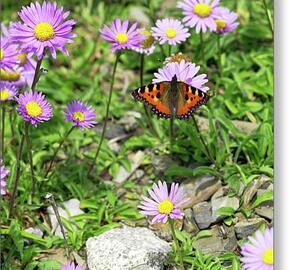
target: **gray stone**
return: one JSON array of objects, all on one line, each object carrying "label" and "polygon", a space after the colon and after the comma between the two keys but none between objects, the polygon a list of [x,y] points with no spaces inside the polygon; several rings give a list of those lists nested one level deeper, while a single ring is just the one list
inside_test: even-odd
[{"label": "gray stone", "polygon": [[190,200],[183,206],[186,208],[191,207],[196,204],[207,200],[221,187],[221,182],[214,177],[212,176],[207,175],[205,176],[199,177],[192,179],[184,181],[180,186],[184,196],[190,198]]},{"label": "gray stone", "polygon": [[164,269],[164,263],[167,257],[168,252],[171,250],[170,244],[160,239],[150,230],[146,228],[133,228],[124,226],[126,227],[113,229],[95,237],[89,238],[86,243],[87,258],[88,268],[91,270],[131,270],[135,269],[158,270]]},{"label": "gray stone", "polygon": [[161,156],[153,155],[152,156],[152,164],[154,168],[156,174],[159,175],[163,175],[166,170],[172,165],[176,163],[166,155]]},{"label": "gray stone", "polygon": [[251,235],[257,230],[258,230],[260,226],[264,223],[266,223],[264,219],[260,218],[250,218],[252,219],[247,219],[240,221],[234,226],[237,237],[239,239],[245,238]]},{"label": "gray stone", "polygon": [[270,182],[270,178],[269,177],[265,175],[261,175],[261,176],[256,179],[255,179],[246,187],[244,192],[243,199],[244,201],[243,206],[247,207],[250,206],[251,203],[253,199],[256,194],[258,189],[260,188],[268,182]]},{"label": "gray stone", "polygon": [[206,202],[202,202],[193,206],[193,215],[196,222],[199,228],[200,229],[204,229],[209,227],[213,220],[212,217],[212,211],[210,203]]},{"label": "gray stone", "polygon": [[273,207],[267,206],[260,206],[255,209],[255,213],[260,216],[267,219],[272,221],[273,220],[274,210],[273,212]]},{"label": "gray stone", "polygon": [[189,208],[188,208],[184,210],[184,214],[183,229],[188,233],[192,235],[198,234],[199,228],[196,223],[195,218],[194,220],[193,210]]},{"label": "gray stone", "polygon": [[197,240],[193,242],[193,247],[201,251],[205,254],[218,255],[220,255],[225,252],[230,251],[234,251],[237,247],[237,240],[234,231],[233,227],[224,227],[226,237],[223,237],[219,226],[216,225],[211,228],[210,233],[211,231],[211,236],[198,239]]},{"label": "gray stone", "polygon": [[[84,213],[80,208],[80,201],[77,199],[71,199],[63,203],[63,209],[62,207],[58,207],[58,211],[60,216],[63,217],[68,220],[73,216],[79,215]],[[47,210],[52,228],[52,232],[56,235],[62,238],[63,238],[60,227],[54,212],[52,206],[48,206]],[[75,226],[72,223],[73,227]],[[64,229],[66,231],[65,226]]]},{"label": "gray stone", "polygon": [[[34,235],[39,237],[42,238],[43,234],[43,229],[41,227],[37,226],[35,227],[30,227],[26,229],[25,228],[25,232],[27,232]],[[25,239],[25,241],[27,244],[31,244],[32,242],[33,241],[29,239]]]},{"label": "gray stone", "polygon": [[123,125],[126,132],[131,132],[135,131],[138,127],[138,123],[137,119],[140,119],[142,117],[140,113],[131,111],[127,111],[124,116],[120,119],[119,123]]},{"label": "gray stone", "polygon": [[132,21],[136,21],[144,27],[145,26],[149,26],[150,24],[150,19],[147,15],[145,11],[144,7],[138,6],[131,6],[129,10],[129,17]]},{"label": "gray stone", "polygon": [[[239,207],[239,198],[237,197],[232,197],[224,196],[220,197],[215,194],[212,198],[211,200],[212,212],[212,221],[215,222],[220,220],[223,219],[223,216],[218,214],[217,212],[218,210],[219,209],[223,207],[230,207],[234,209],[236,211]],[[217,193],[221,193],[219,190]]]}]

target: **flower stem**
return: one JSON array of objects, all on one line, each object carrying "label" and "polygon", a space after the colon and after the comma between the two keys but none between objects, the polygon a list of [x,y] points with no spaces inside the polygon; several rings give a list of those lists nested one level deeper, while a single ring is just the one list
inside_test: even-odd
[{"label": "flower stem", "polygon": [[3,162],[4,160],[5,147],[4,144],[5,128],[5,106],[6,105],[2,104],[1,113],[1,156],[0,158]]},{"label": "flower stem", "polygon": [[55,215],[60,227],[62,235],[63,235],[65,249],[66,251],[66,256],[69,261],[71,260],[71,256],[69,247],[67,242],[67,238],[66,237],[65,232],[61,219],[56,203],[53,194],[49,193],[48,193],[45,197],[51,205],[55,214]]},{"label": "flower stem", "polygon": [[274,36],[274,29],[271,15],[270,10],[268,8],[266,0],[263,0],[263,4],[265,12],[267,17],[269,28],[271,32],[272,36],[273,39]]},{"label": "flower stem", "polygon": [[210,152],[201,133],[196,120],[194,114],[192,114],[192,118],[194,123],[195,128],[198,134],[200,140],[205,150],[206,154],[206,155],[208,158],[212,163],[212,164],[216,165],[216,163],[211,154],[210,153]]},{"label": "flower stem", "polygon": [[174,130],[174,117],[170,118],[169,134],[170,138],[170,151],[172,157],[173,155],[173,146]]},{"label": "flower stem", "polygon": [[204,44],[204,40],[203,33],[201,30],[200,35],[200,59],[203,66],[205,69],[206,62],[205,64],[205,59]]},{"label": "flower stem", "polygon": [[39,81],[40,76],[39,72],[40,74],[40,69],[41,65],[45,52],[44,52],[42,57],[37,61],[37,63],[34,76],[31,88],[32,91],[34,91],[36,87],[37,82]]},{"label": "flower stem", "polygon": [[183,262],[183,258],[180,246],[179,245],[178,240],[176,236],[174,223],[174,219],[169,218],[169,222],[173,238],[177,251],[179,257],[180,267],[181,270],[185,270],[184,264]]},{"label": "flower stem", "polygon": [[[151,130],[152,130],[155,136],[159,136],[158,135],[153,125],[152,125],[150,112],[145,104],[143,104],[143,106],[145,113],[147,122],[150,129]],[[144,82],[144,70],[145,56],[144,54],[140,54],[140,85],[143,86]]]},{"label": "flower stem", "polygon": [[88,173],[90,174],[93,170],[99,154],[105,136],[107,125],[108,120],[109,116],[109,112],[112,95],[116,71],[118,62],[120,57],[120,53],[117,53],[113,69],[111,80],[109,96],[107,105],[105,118],[102,132],[101,137],[96,153],[92,164],[90,168]]},{"label": "flower stem", "polygon": [[10,219],[13,215],[13,213],[14,205],[17,193],[19,181],[20,175],[20,165],[22,157],[23,149],[25,138],[25,133],[23,133],[21,139],[20,146],[19,144],[19,149],[17,157],[16,170],[16,175],[14,183],[13,190],[10,200],[9,205],[9,217]]},{"label": "flower stem", "polygon": [[57,154],[65,141],[73,130],[74,130],[74,126],[72,126],[68,132],[63,137],[59,143],[58,147],[55,150],[51,159],[48,167],[44,176],[45,179],[48,175],[51,169],[57,155]]},{"label": "flower stem", "polygon": [[171,55],[171,51],[172,47],[168,44],[168,57],[172,56]]},{"label": "flower stem", "polygon": [[14,121],[13,116],[14,110],[12,109],[10,109],[9,113],[9,117],[11,132],[12,136],[11,137],[11,141],[14,142],[16,136],[15,136]]},{"label": "flower stem", "polygon": [[218,64],[220,76],[222,79],[223,75],[222,61],[221,57],[222,53],[221,48],[220,36],[221,35],[217,34],[217,39],[218,55]]},{"label": "flower stem", "polygon": [[32,182],[32,197],[34,196],[35,192],[36,181],[34,171],[32,149],[32,147],[29,135],[29,122],[26,122],[25,125],[25,135],[26,141],[28,148],[29,159],[30,167]]}]

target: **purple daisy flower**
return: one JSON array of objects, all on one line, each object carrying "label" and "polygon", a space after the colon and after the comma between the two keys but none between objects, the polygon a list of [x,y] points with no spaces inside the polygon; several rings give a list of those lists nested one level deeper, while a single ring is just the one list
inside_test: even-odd
[{"label": "purple daisy flower", "polygon": [[132,49],[133,50],[141,54],[144,54],[149,55],[153,53],[155,49],[155,45],[154,45],[156,41],[151,32],[144,28],[140,29],[138,29],[138,30],[140,34],[145,36],[146,38],[146,39],[141,41],[138,45],[139,46],[133,46]]},{"label": "purple daisy flower", "polygon": [[241,254],[242,256],[241,261],[243,264],[243,269],[248,270],[273,270],[274,257],[273,246],[273,228],[266,228],[263,234],[259,229],[256,233],[256,237],[248,237],[250,242],[243,245],[241,249]]},{"label": "purple daisy flower", "polygon": [[7,195],[8,193],[8,192],[6,188],[7,183],[6,181],[6,177],[9,173],[9,170],[5,169],[4,164],[3,166],[3,162],[4,161],[0,160],[0,191],[1,195]]},{"label": "purple daisy flower", "polygon": [[98,30],[101,34],[101,37],[106,40],[112,43],[112,51],[115,52],[119,50],[126,49],[130,49],[134,48],[139,47],[141,42],[146,39],[146,36],[142,35],[138,29],[137,28],[137,23],[134,23],[130,28],[129,25],[129,20],[126,20],[123,22],[118,18],[116,19],[110,23],[110,27],[106,25],[104,25],[103,29]]},{"label": "purple daisy flower", "polygon": [[61,265],[61,269],[59,270],[85,270],[85,266],[80,266],[74,264],[76,263],[72,262],[69,262],[69,261],[65,264]]},{"label": "purple daisy flower", "polygon": [[171,185],[170,192],[168,192],[168,188],[166,183],[159,181],[158,185],[154,183],[152,189],[149,189],[148,192],[152,199],[142,196],[143,201],[139,207],[141,209],[140,213],[147,216],[155,216],[152,220],[152,224],[160,222],[166,223],[169,217],[172,219],[182,219],[183,215],[184,215],[181,210],[182,205],[186,203],[190,199],[186,198],[184,199],[177,183],[172,183]]},{"label": "purple daisy flower", "polygon": [[238,19],[238,15],[234,12],[231,12],[229,9],[225,8],[220,8],[220,11],[218,16],[216,20],[215,18],[215,22],[217,27],[216,32],[222,35],[224,35],[228,33],[234,31],[232,30],[236,29],[239,24],[239,23],[235,21]]},{"label": "purple daisy flower", "polygon": [[35,92],[29,91],[31,92],[25,92],[24,94],[20,94],[18,98],[16,98],[16,99],[18,103],[18,107],[17,109],[19,113],[24,119],[26,122],[30,122],[32,125],[37,126],[37,124],[42,122],[47,121],[52,117],[52,108],[45,98],[45,96],[40,92]]},{"label": "purple daisy flower", "polygon": [[200,31],[205,32],[209,29],[211,31],[216,31],[216,26],[215,19],[217,18],[219,10],[219,0],[187,0],[178,2],[177,7],[182,9],[185,16],[183,20],[186,26],[192,27],[196,27],[196,32],[199,33]]},{"label": "purple daisy flower", "polygon": [[18,89],[15,84],[7,82],[1,81],[0,82],[0,103],[10,100],[12,100],[17,94],[18,93]]},{"label": "purple daisy flower", "polygon": [[19,55],[19,51],[15,50],[15,46],[11,46],[8,38],[6,37],[2,37],[1,35],[0,50],[0,68],[6,71],[7,70],[14,70],[15,67],[18,63],[19,65],[19,59],[17,59],[17,55]]},{"label": "purple daisy flower", "polygon": [[88,129],[92,127],[96,123],[93,119],[97,118],[96,117],[95,111],[89,106],[87,104],[80,101],[75,100],[70,103],[68,103],[68,109],[64,110],[66,118],[66,121],[71,121],[73,122],[73,126],[79,126],[81,130],[88,128]]},{"label": "purple daisy flower", "polygon": [[166,19],[158,20],[156,22],[156,27],[152,27],[152,35],[158,40],[161,45],[165,43],[166,42],[170,45],[175,45],[184,42],[190,35],[188,28],[184,27],[180,20],[174,19],[164,18]]},{"label": "purple daisy flower", "polygon": [[70,39],[76,36],[71,33],[73,25],[75,24],[75,20],[64,20],[69,16],[69,12],[64,12],[62,7],[58,8],[56,2],[53,3],[44,1],[40,6],[39,2],[31,3],[30,6],[22,7],[21,11],[18,14],[23,22],[24,23],[15,23],[11,30],[11,36],[13,41],[19,43],[21,48],[24,52],[32,52],[37,55],[38,59],[42,59],[45,48],[48,48],[54,58],[56,58],[56,49],[57,49],[68,55],[67,49],[66,51],[65,44],[74,42]]},{"label": "purple daisy flower", "polygon": [[209,87],[203,85],[208,82],[208,79],[206,79],[207,75],[206,74],[202,74],[197,76],[196,75],[200,68],[200,66],[196,66],[194,63],[188,62],[182,59],[180,62],[172,62],[167,64],[162,68],[158,69],[158,73],[154,73],[155,78],[151,82],[156,83],[166,81],[171,81],[175,74],[177,76],[177,80],[188,84],[204,92],[208,91]]}]

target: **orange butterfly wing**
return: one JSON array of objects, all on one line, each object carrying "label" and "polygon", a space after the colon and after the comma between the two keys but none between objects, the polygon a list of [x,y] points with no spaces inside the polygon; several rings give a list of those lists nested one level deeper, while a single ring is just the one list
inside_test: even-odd
[{"label": "orange butterfly wing", "polygon": [[168,102],[168,91],[170,87],[170,82],[161,82],[159,83],[155,83],[146,85],[136,89],[132,92],[132,96],[137,100],[142,101],[147,105],[150,105],[152,110],[158,117],[163,118],[168,118],[172,117]]},{"label": "orange butterfly wing", "polygon": [[178,97],[178,107],[176,113],[176,117],[180,119],[188,119],[197,108],[204,104],[208,101],[208,96],[202,91],[187,84],[182,82],[178,82],[178,86],[180,90],[180,93]]}]

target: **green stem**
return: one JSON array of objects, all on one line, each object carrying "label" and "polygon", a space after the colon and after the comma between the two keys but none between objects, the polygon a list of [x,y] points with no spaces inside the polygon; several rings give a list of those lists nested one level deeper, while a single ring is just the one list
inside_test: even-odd
[{"label": "green stem", "polygon": [[272,34],[272,39],[274,36],[274,29],[271,16],[270,10],[268,8],[266,0],[263,0],[263,4],[265,12],[267,17],[269,28]]},{"label": "green stem", "polygon": [[44,52],[42,57],[37,61],[36,69],[35,70],[34,76],[31,88],[32,91],[34,91],[37,83],[39,80],[40,76],[39,72],[40,74],[40,69],[43,58],[45,54],[45,52]]},{"label": "green stem", "polygon": [[101,149],[102,144],[105,136],[107,125],[107,124],[109,117],[109,112],[112,95],[116,71],[118,62],[120,57],[120,53],[117,53],[113,69],[111,81],[110,88],[109,97],[107,105],[105,118],[102,132],[101,137],[96,153],[92,164],[89,170],[89,174],[93,171],[95,164],[97,161],[98,156]]},{"label": "green stem", "polygon": [[170,58],[171,54],[171,51],[172,47],[168,44],[169,48],[168,46],[168,55]]},{"label": "green stem", "polygon": [[174,136],[174,117],[173,117],[171,118],[170,119],[170,125],[169,129],[170,141],[170,150],[171,156],[173,156],[173,152]]},{"label": "green stem", "polygon": [[222,54],[221,47],[220,36],[221,35],[217,34],[217,39],[218,55],[218,64],[220,76],[222,79],[223,75],[222,60],[221,56]]},{"label": "green stem", "polygon": [[0,158],[3,162],[4,160],[5,146],[4,142],[5,132],[5,106],[6,105],[2,104],[1,115],[1,158]]},{"label": "green stem", "polygon": [[20,165],[22,157],[24,143],[25,137],[25,133],[23,133],[21,139],[20,146],[19,144],[19,149],[17,157],[16,170],[16,175],[14,183],[12,195],[11,195],[9,203],[9,217],[11,218],[13,215],[14,205],[17,193],[19,181],[20,175]]},{"label": "green stem", "polygon": [[194,123],[195,128],[198,134],[200,140],[205,150],[206,155],[208,158],[212,163],[212,164],[216,165],[216,163],[211,154],[210,153],[210,152],[207,146],[199,128],[196,120],[194,114],[192,114],[192,118]]},{"label": "green stem", "polygon": [[67,133],[63,137],[59,143],[58,147],[55,150],[51,159],[48,167],[44,176],[45,179],[48,175],[51,169],[53,164],[55,161],[57,154],[61,148],[63,144],[68,137],[74,129],[74,126],[72,126]]},{"label": "green stem", "polygon": [[200,35],[200,59],[203,66],[205,68],[206,65],[205,60],[204,44],[204,40],[203,33],[201,30]]},{"label": "green stem", "polygon": [[176,236],[174,223],[174,219],[169,218],[169,222],[173,238],[177,251],[179,257],[180,267],[181,270],[185,270],[183,259],[183,258],[180,246],[179,245],[178,240]]},{"label": "green stem", "polygon": [[32,149],[31,141],[29,135],[29,122],[26,122],[25,125],[25,135],[26,141],[28,148],[29,159],[30,167],[32,182],[32,197],[34,196],[35,192],[36,181],[34,171]]},{"label": "green stem", "polygon": [[12,109],[10,109],[9,114],[10,127],[12,136],[11,141],[14,142],[16,136],[15,135],[14,121],[13,116],[14,110]]}]

